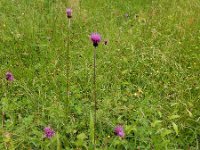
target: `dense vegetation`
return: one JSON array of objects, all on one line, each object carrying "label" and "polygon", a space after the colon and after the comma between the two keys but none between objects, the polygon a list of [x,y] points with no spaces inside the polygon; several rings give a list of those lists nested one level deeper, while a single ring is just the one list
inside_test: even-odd
[{"label": "dense vegetation", "polygon": [[[200,0],[71,0],[0,0],[0,109],[5,115],[5,120],[0,119],[3,124],[0,128],[0,149],[16,150],[61,149],[93,149],[93,100],[92,96],[93,86],[93,46],[89,38],[91,32],[97,32],[101,34],[102,40],[97,50],[97,99],[98,103],[97,118],[97,149],[119,150],[150,149],[186,149],[195,150],[199,149],[200,139],[200,22]],[[123,125],[125,132],[125,137],[121,138],[115,135],[113,131],[116,125]],[[55,135],[52,139],[44,138],[44,129],[48,126],[55,130]],[[68,27],[68,19],[65,12],[67,7],[71,7],[73,11],[70,31]],[[66,75],[69,71],[70,95],[68,103],[67,98],[66,89],[67,79]],[[8,71],[12,72],[15,81],[10,82],[6,80],[5,75]],[[70,50],[70,59],[66,59],[67,50]],[[104,44],[104,39],[108,41],[107,45]],[[70,70],[66,70],[69,62]]]}]

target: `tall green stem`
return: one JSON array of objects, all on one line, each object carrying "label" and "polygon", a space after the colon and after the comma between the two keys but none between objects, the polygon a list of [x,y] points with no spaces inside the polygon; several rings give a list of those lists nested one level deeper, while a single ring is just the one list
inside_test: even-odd
[{"label": "tall green stem", "polygon": [[95,133],[96,129],[96,124],[97,120],[96,116],[97,106],[96,91],[96,46],[94,49],[94,57],[93,55],[94,61],[93,59],[94,63],[93,61],[94,65],[93,63],[93,70],[94,68],[93,72],[94,70],[93,74],[94,72],[93,77],[93,87],[94,85],[93,90],[94,105],[94,148],[96,148],[96,131]]},{"label": "tall green stem", "polygon": [[70,53],[70,19],[68,19],[68,38],[67,51],[67,55],[66,53],[67,57],[67,76],[66,74],[67,78],[67,110],[68,108],[67,113],[69,110],[69,98],[70,94],[69,89],[70,84],[69,81],[70,65],[70,55],[69,57]]}]

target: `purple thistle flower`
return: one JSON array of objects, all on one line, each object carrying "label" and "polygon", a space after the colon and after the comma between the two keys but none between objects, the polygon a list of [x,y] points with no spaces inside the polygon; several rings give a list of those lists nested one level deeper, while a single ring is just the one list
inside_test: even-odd
[{"label": "purple thistle flower", "polygon": [[90,37],[90,38],[93,43],[94,47],[97,47],[99,42],[101,41],[101,36],[97,33],[92,33]]},{"label": "purple thistle flower", "polygon": [[66,10],[66,14],[68,18],[71,18],[72,16],[72,9],[71,8],[67,8]]},{"label": "purple thistle flower", "polygon": [[44,130],[45,137],[49,139],[53,137],[55,135],[55,131],[49,127],[45,127]]},{"label": "purple thistle flower", "polygon": [[115,135],[116,135],[123,138],[125,135],[123,127],[120,125],[119,125],[115,127],[114,131]]},{"label": "purple thistle flower", "polygon": [[14,79],[14,77],[11,72],[7,72],[6,75],[6,79],[9,81],[13,81]]}]

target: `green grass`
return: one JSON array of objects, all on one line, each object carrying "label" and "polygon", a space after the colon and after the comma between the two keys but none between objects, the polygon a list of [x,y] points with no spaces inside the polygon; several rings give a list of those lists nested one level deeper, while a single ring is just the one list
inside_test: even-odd
[{"label": "green grass", "polygon": [[[51,150],[70,149],[92,149],[93,116],[93,101],[92,97],[93,83],[93,47],[89,37],[90,33],[96,31],[102,35],[102,42],[97,50],[97,98],[98,102],[97,121],[97,149],[115,150],[152,149],[160,150],[165,149],[185,149],[198,150],[200,142],[200,113],[199,109],[200,99],[200,0],[153,0],[130,0],[126,1],[116,0],[103,0],[99,1],[87,0],[75,0],[70,3],[64,0],[36,0],[32,1],[24,0],[0,0],[0,108],[6,115],[5,127],[0,126],[0,149],[34,150],[39,149]],[[70,102],[66,107],[67,63],[66,54],[69,41],[70,43]],[[120,123],[125,127],[126,138],[121,139],[113,134],[113,128]],[[68,41],[68,21],[64,10],[71,5],[73,9],[73,16],[71,24],[70,39]],[[43,138],[43,128],[49,125],[56,131],[56,135],[50,140]],[[7,71],[14,73],[15,81],[8,84],[4,77]],[[107,46],[102,43],[105,39],[109,41]],[[70,108],[66,114],[65,108]],[[126,13],[130,17],[125,17]]]}]

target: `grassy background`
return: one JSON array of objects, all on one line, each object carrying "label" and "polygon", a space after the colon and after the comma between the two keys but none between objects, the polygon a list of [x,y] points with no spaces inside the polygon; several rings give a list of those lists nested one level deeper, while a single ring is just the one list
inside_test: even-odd
[{"label": "grassy background", "polygon": [[[97,89],[98,107],[97,116],[98,122],[96,131],[98,136],[97,148],[104,149],[199,149],[200,139],[200,116],[199,112],[200,98],[200,46],[200,0],[156,0],[152,1],[146,0],[130,0],[126,1],[118,0],[103,0],[99,1],[87,0],[75,0],[71,1],[59,0],[0,0],[0,82],[1,110],[6,113],[6,123],[4,128],[0,127],[0,149],[67,149],[92,149],[92,111],[93,105],[92,100],[93,58],[93,47],[89,37],[90,33],[96,31],[102,35],[102,41],[108,40],[108,45],[100,44],[97,51]],[[70,102],[66,107],[66,81],[67,65],[66,52],[68,43],[70,43]],[[120,139],[113,134],[113,128],[118,124],[122,124],[126,132],[126,139]],[[56,136],[51,140],[43,139],[43,128],[49,125],[56,131]],[[67,29],[68,22],[65,12],[66,7],[73,7],[73,17],[71,21],[71,31]],[[9,85],[4,77],[7,71],[14,73],[15,81]],[[68,115],[64,110],[68,108]]]}]

